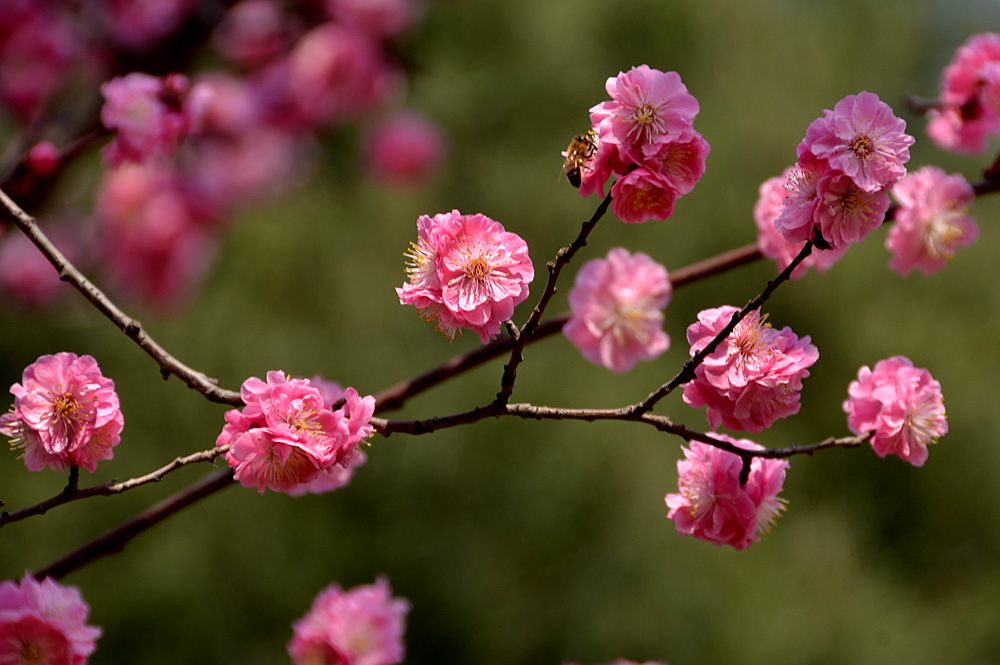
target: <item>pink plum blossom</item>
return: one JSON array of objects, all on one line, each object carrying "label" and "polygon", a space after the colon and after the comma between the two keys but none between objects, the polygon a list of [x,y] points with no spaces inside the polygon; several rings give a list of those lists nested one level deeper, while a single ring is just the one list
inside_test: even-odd
[{"label": "pink plum blossom", "polygon": [[631,254],[623,248],[613,248],[604,259],[595,259],[586,263],[579,271],[569,297],[571,316],[562,331],[589,361],[618,373],[627,372],[640,360],[653,360],[669,348],[669,338],[663,331],[663,311],[670,299],[671,287],[666,269],[644,253]]},{"label": "pink plum blossom", "polygon": [[136,72],[115,78],[101,85],[101,92],[106,101],[101,110],[101,120],[105,127],[115,133],[114,139],[101,153],[110,166],[117,166],[126,161],[142,162],[154,156],[171,154],[180,141],[198,128],[205,98],[210,92],[202,86],[192,89],[184,75],[174,74],[161,78]]},{"label": "pink plum blossom", "polygon": [[601,103],[591,109],[591,117],[594,128],[606,121],[607,131],[601,133],[601,140],[617,145],[623,156],[637,163],[659,152],[663,144],[676,141],[678,137],[692,129],[694,119],[699,111],[698,102],[688,91],[677,72],[663,72],[645,65],[640,65],[607,80],[606,89],[612,100]]},{"label": "pink plum blossom", "polygon": [[815,212],[820,200],[818,194],[818,183],[827,170],[826,164],[807,152],[800,151],[799,161],[785,173],[785,181],[786,195],[779,214],[774,223],[775,227],[789,243],[804,243],[813,239],[815,223]]},{"label": "pink plum blossom", "polygon": [[[781,490],[789,463],[785,460],[753,457],[747,482],[741,486],[738,480],[744,463],[739,455],[699,441],[692,441],[688,448],[682,448],[684,459],[677,462],[679,493],[666,495],[665,501],[669,509],[668,518],[674,521],[677,531],[682,535],[692,535],[701,540],[718,545],[728,545],[737,550],[744,549],[760,539],[760,534],[768,531],[785,506],[785,500],[777,497]],[[764,450],[761,446],[745,439],[734,439],[722,434],[714,434],[712,437],[746,450]]]},{"label": "pink plum blossom", "polygon": [[[374,432],[370,422],[374,409],[374,397],[360,397],[354,388],[345,390],[345,405],[335,411],[330,408],[320,392],[308,379],[289,379],[279,371],[267,372],[266,382],[254,377],[247,379],[241,387],[241,397],[246,406],[241,410],[232,410],[226,413],[226,424],[216,442],[217,447],[230,446],[225,458],[235,472],[234,476],[244,487],[256,487],[261,494],[265,488],[284,493],[310,483],[337,465],[347,468],[353,457],[359,453],[359,444]],[[337,471],[333,474],[342,478],[342,472]]]},{"label": "pink plum blossom", "polygon": [[[0,240],[0,288],[15,301],[29,309],[46,308],[56,302],[59,296],[67,291],[67,285],[59,279],[58,273],[51,264],[25,235],[19,233],[8,235]],[[79,258],[76,244],[68,240],[68,234],[59,229],[54,228],[46,231],[58,247],[64,248],[64,254],[72,261]]]},{"label": "pink plum blossom", "polygon": [[405,659],[405,645],[403,639],[406,615],[411,607],[405,599],[392,596],[388,581],[381,576],[374,584],[358,586],[344,592],[337,584],[330,585],[316,597],[309,611],[293,624],[293,637],[287,648],[294,665],[312,665],[320,663],[360,665],[395,665]]},{"label": "pink plum blossom", "polygon": [[860,368],[857,381],[852,381],[848,388],[848,398],[842,405],[848,416],[848,428],[857,435],[874,432],[870,442],[875,452],[881,457],[892,454],[917,467],[923,466],[928,456],[927,446],[936,443],[948,430],[940,383],[934,380],[927,369],[916,368],[907,357],[896,356],[877,362],[873,370],[866,366]]},{"label": "pink plum blossom", "polygon": [[81,356],[68,352],[41,356],[24,370],[21,383],[14,383],[9,391],[15,396],[14,409],[0,417],[0,432],[11,438],[13,446],[24,450],[22,458],[30,472],[48,467],[62,471],[71,466],[79,466],[93,473],[99,460],[110,460],[113,455],[112,448],[118,445],[123,427],[123,418],[113,381],[103,376],[94,358],[88,355]]},{"label": "pink plum blossom", "polygon": [[844,251],[853,243],[860,242],[873,230],[882,224],[890,204],[889,196],[886,190],[867,192],[859,188],[853,179],[844,174],[830,170],[817,184],[817,202],[813,218],[831,249]]},{"label": "pink plum blossom", "polygon": [[195,0],[98,0],[94,4],[99,7],[99,15],[105,21],[108,34],[119,44],[131,49],[141,50],[162,39],[178,28],[195,5]]},{"label": "pink plum blossom", "polygon": [[822,117],[812,122],[807,129],[804,146],[815,157],[826,162],[830,168],[847,174],[861,191],[869,193],[876,192],[892,185],[906,174],[905,164],[909,159],[909,147],[915,140],[905,133],[906,122],[894,115],[891,108],[871,92],[862,92],[858,95],[849,95],[838,102],[833,111],[825,110]]},{"label": "pink plum blossom", "polygon": [[985,153],[988,149],[990,136],[1000,132],[1000,105],[996,104],[1000,89],[1000,33],[982,33],[970,37],[956,52],[951,62],[942,73],[939,97],[940,107],[928,111],[927,135],[942,148],[960,153],[973,154]]},{"label": "pink plum blossom", "polygon": [[608,80],[606,87],[613,100],[600,103],[591,109],[591,121],[597,147],[593,155],[582,165],[579,192],[583,197],[603,193],[605,184],[612,175],[619,178],[612,188],[612,210],[617,217],[627,223],[643,223],[652,219],[665,219],[672,216],[676,200],[691,191],[703,175],[710,146],[692,126],[699,109],[698,102],[687,90],[676,72],[664,72],[642,65]]},{"label": "pink plum blossom", "polygon": [[51,141],[40,141],[32,146],[28,151],[25,157],[25,164],[35,177],[46,178],[54,175],[59,165],[61,157],[58,149]]},{"label": "pink plum blossom", "polygon": [[631,171],[618,180],[612,187],[612,212],[623,222],[633,224],[646,222],[652,219],[668,219],[673,213],[677,194],[661,174],[641,167]]},{"label": "pink plum blossom", "polygon": [[[757,241],[758,248],[764,256],[775,262],[779,273],[783,271],[801,251],[805,242],[789,242],[775,226],[775,221],[782,212],[784,203],[788,195],[786,184],[789,178],[794,177],[794,168],[788,168],[779,176],[770,178],[760,185],[758,198],[753,213],[758,232]],[[824,250],[814,247],[811,252],[790,275],[793,280],[803,276],[810,266],[823,273],[844,255],[847,248]]]},{"label": "pink plum blossom", "polygon": [[[307,493],[316,494],[321,494],[345,487],[352,480],[355,469],[363,465],[367,460],[365,453],[359,447],[358,451],[344,463],[334,465],[323,471],[312,481],[304,484],[296,485],[284,492],[291,496],[301,496]],[[325,408],[332,409],[334,404],[347,397],[343,388],[338,383],[324,379],[321,375],[316,375],[309,380],[311,385],[318,390],[323,400]]]},{"label": "pink plum blossom", "polygon": [[[797,413],[800,407],[799,398],[803,379],[809,375],[808,368],[818,360],[818,351],[807,336],[800,338],[788,327],[776,332],[758,311],[751,311],[696,369],[696,378],[684,385],[683,401],[694,408],[707,406],[707,419],[713,429],[721,425],[735,431],[758,432],[770,426],[778,419]],[[711,340],[727,326],[738,309],[730,305],[701,311],[697,322],[688,327],[687,334],[692,356],[707,346]]]},{"label": "pink plum blossom", "polygon": [[402,187],[415,187],[423,185],[439,170],[447,155],[448,145],[442,130],[425,116],[412,112],[404,112],[387,118],[371,130],[362,146],[368,169],[374,178],[387,185]]},{"label": "pink plum blossom", "polygon": [[895,221],[886,237],[885,246],[894,254],[889,266],[903,276],[917,268],[926,276],[942,270],[960,246],[968,246],[975,242],[979,234],[978,225],[966,212],[976,196],[974,191],[961,174],[948,175],[939,167],[925,166],[903,178],[890,192],[899,205],[895,215]]},{"label": "pink plum blossom", "polygon": [[86,624],[90,610],[77,587],[59,585],[51,577],[39,582],[27,573],[19,584],[9,580],[0,583],[0,663],[15,665],[84,665],[96,648],[96,641],[102,634],[101,628]]},{"label": "pink plum blossom", "polygon": [[534,271],[525,242],[517,235],[506,231],[501,224],[481,214],[463,215],[454,210],[432,217],[424,215],[417,220],[418,238],[407,254],[409,282],[396,289],[401,304],[413,304],[425,320],[435,322],[438,329],[451,338],[460,327],[477,332],[483,344],[500,332],[502,322],[511,319],[515,306],[527,298]]}]

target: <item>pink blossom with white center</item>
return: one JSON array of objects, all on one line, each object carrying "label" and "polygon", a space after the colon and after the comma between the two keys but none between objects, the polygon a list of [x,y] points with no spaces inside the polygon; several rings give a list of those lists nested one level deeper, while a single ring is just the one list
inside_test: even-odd
[{"label": "pink blossom with white center", "polygon": [[909,159],[909,147],[916,141],[905,133],[906,122],[894,115],[892,109],[872,92],[862,92],[858,95],[849,95],[837,103],[833,111],[825,110],[823,117],[813,121],[807,128],[804,145],[818,159],[825,160],[830,168],[847,174],[862,191],[870,193],[889,187],[906,174],[905,164]]},{"label": "pink blossom with white center", "polygon": [[354,665],[395,665],[405,659],[405,645],[403,639],[406,615],[411,607],[405,599],[393,596],[387,579],[379,577],[374,584],[358,586],[344,592],[337,584],[332,584],[317,595],[309,611],[293,624],[293,637],[287,647],[294,665],[314,665],[320,663],[340,663]]},{"label": "pink blossom with white center", "polygon": [[[755,205],[753,213],[758,232],[757,245],[763,255],[775,262],[779,273],[783,272],[804,247],[804,242],[789,242],[775,226],[775,221],[782,212],[787,196],[786,182],[794,173],[794,166],[784,170],[782,175],[768,179],[759,186],[759,197]],[[810,266],[823,273],[844,255],[846,248],[838,250],[824,250],[814,247],[810,253],[791,274],[791,279],[797,279],[803,276]]]},{"label": "pink blossom with white center", "polygon": [[607,80],[606,89],[612,100],[601,103],[591,109],[591,120],[594,128],[606,121],[610,130],[601,140],[617,145],[624,158],[637,162],[656,154],[664,143],[675,141],[679,135],[692,129],[694,119],[699,111],[698,102],[688,91],[677,72],[663,72],[645,65],[641,65]]},{"label": "pink blossom with white center", "polygon": [[[668,518],[674,521],[677,531],[682,535],[692,535],[700,540],[719,545],[728,545],[737,550],[744,549],[760,539],[760,534],[768,532],[785,505],[785,499],[778,498],[789,464],[787,460],[753,457],[747,482],[741,487],[739,479],[743,464],[741,456],[698,441],[692,441],[688,448],[682,448],[685,458],[677,463],[679,493],[666,495],[665,501],[669,509]],[[761,446],[745,439],[735,439],[722,434],[713,434],[712,437],[747,450],[764,450]]]},{"label": "pink blossom with white center", "polygon": [[10,392],[16,397],[12,411],[0,417],[0,432],[12,439],[12,446],[25,450],[22,457],[29,471],[37,471],[47,467],[62,471],[71,466],[80,466],[93,474],[98,461],[112,458],[112,448],[118,445],[123,427],[123,418],[113,381],[103,376],[94,358],[88,355],[81,356],[68,352],[41,356],[24,370],[21,383],[12,384]]},{"label": "pink blossom with white center", "polygon": [[926,276],[942,270],[960,246],[969,246],[977,240],[979,233],[978,225],[967,213],[976,193],[961,174],[948,175],[939,167],[925,166],[903,178],[890,192],[899,205],[895,215],[895,221],[886,237],[885,246],[894,254],[889,266],[903,276],[917,268]]},{"label": "pink blossom with white center", "polygon": [[202,84],[192,88],[184,75],[174,74],[161,78],[135,72],[122,77],[117,77],[101,85],[101,92],[106,101],[101,110],[101,119],[104,126],[115,134],[114,138],[102,151],[103,158],[111,166],[116,167],[126,161],[143,162],[155,156],[172,154],[178,143],[199,128],[205,98],[212,93]]},{"label": "pink blossom with white center", "polygon": [[956,52],[951,62],[942,73],[939,98],[942,107],[929,110],[927,114],[928,123],[926,129],[928,136],[942,148],[960,153],[977,154],[986,152],[989,148],[989,137],[1000,132],[1000,107],[996,104],[1000,86],[997,68],[1000,64],[1000,35],[992,32],[971,36]]},{"label": "pink blossom with white center", "polygon": [[484,344],[499,333],[503,321],[509,320],[515,307],[527,297],[534,272],[526,243],[517,235],[506,231],[501,224],[481,214],[464,215],[454,210],[434,217],[422,216],[418,219],[418,240],[406,255],[410,259],[407,270],[411,281],[396,290],[402,304],[414,304],[425,320],[435,322],[439,330],[452,337],[457,329],[464,328],[476,332]]},{"label": "pink blossom with white center", "polygon": [[[696,378],[684,385],[683,401],[694,408],[707,406],[707,419],[713,429],[721,425],[731,430],[757,432],[769,427],[778,419],[797,413],[800,407],[799,398],[803,379],[809,375],[808,368],[815,363],[819,355],[809,336],[800,338],[788,327],[776,332],[758,311],[751,311],[696,369]],[[696,323],[688,327],[687,334],[692,356],[707,346],[712,339],[727,326],[738,309],[730,305],[701,311]]]},{"label": "pink blossom with white center", "polygon": [[660,173],[640,167],[632,170],[617,181],[611,188],[612,202],[612,211],[619,220],[631,224],[644,223],[652,219],[664,220],[673,215],[675,202],[678,196],[666,178]]},{"label": "pink blossom with white center", "polygon": [[306,379],[288,379],[281,372],[270,371],[265,382],[255,377],[248,378],[241,387],[241,397],[246,405],[242,411],[232,410],[226,413],[226,424],[216,442],[217,447],[230,446],[225,458],[235,472],[234,477],[245,487],[256,487],[261,494],[266,488],[284,493],[310,483],[337,465],[346,468],[359,451],[358,445],[374,432],[370,423],[375,403],[372,396],[361,398],[355,389],[349,387],[345,392],[346,404],[335,411],[331,410],[318,389]]},{"label": "pink blossom with white center", "polygon": [[623,248],[613,248],[604,259],[595,259],[586,263],[579,271],[569,297],[571,316],[562,331],[587,360],[617,373],[628,372],[640,360],[653,360],[669,348],[669,338],[663,331],[663,310],[669,301],[672,289],[666,269],[644,253],[631,254]]},{"label": "pink blossom with white center", "polygon": [[866,192],[859,188],[852,178],[831,170],[817,184],[817,202],[814,218],[824,238],[832,249],[846,249],[850,244],[863,241],[868,233],[881,225],[890,204],[888,190]]},{"label": "pink blossom with white center", "polygon": [[923,466],[928,456],[928,447],[949,431],[940,383],[933,378],[928,370],[914,367],[912,361],[900,355],[877,362],[873,370],[864,365],[859,369],[857,381],[852,381],[848,388],[849,398],[843,402],[843,409],[848,415],[848,428],[857,435],[874,432],[870,442],[874,451],[881,457],[892,454],[917,467]]},{"label": "pink blossom with white center", "polygon": [[800,146],[799,159],[795,166],[786,172],[785,183],[786,195],[779,214],[773,225],[789,243],[804,243],[814,238],[815,212],[819,201],[817,186],[827,169],[826,164],[813,156]]},{"label": "pink blossom with white center", "polygon": [[418,187],[427,183],[437,172],[443,164],[448,152],[447,141],[441,129],[426,116],[412,112],[395,114],[379,123],[365,138],[362,148],[368,170],[374,178],[386,185],[398,187]]},{"label": "pink blossom with white center", "polygon": [[0,663],[15,665],[84,665],[89,657],[96,649],[96,641],[102,634],[101,628],[87,624],[89,609],[77,587],[60,585],[51,578],[38,582],[27,572],[20,583],[7,580],[0,583]]}]

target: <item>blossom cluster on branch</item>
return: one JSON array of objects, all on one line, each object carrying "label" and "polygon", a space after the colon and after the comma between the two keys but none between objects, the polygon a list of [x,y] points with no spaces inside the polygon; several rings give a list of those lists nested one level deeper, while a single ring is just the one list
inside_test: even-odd
[{"label": "blossom cluster on branch", "polygon": [[[417,239],[405,254],[407,281],[394,294],[449,337],[470,329],[484,345],[501,347],[500,332],[508,331],[510,354],[495,401],[460,413],[407,423],[376,418],[376,398],[322,379],[293,378],[277,370],[244,381],[211,452],[229,463],[219,487],[233,479],[245,487],[299,496],[342,488],[366,459],[361,447],[377,432],[425,433],[493,417],[616,419],[647,423],[684,439],[676,491],[665,494],[668,516],[679,534],[741,550],[760,540],[787,506],[781,492],[791,456],[840,443],[773,449],[717,431],[760,432],[799,411],[804,380],[820,355],[810,337],[771,327],[763,307],[773,291],[809,266],[824,270],[886,220],[891,196],[897,200],[885,245],[893,252],[892,270],[935,273],[979,232],[967,211],[976,193],[964,178],[929,166],[907,174],[911,137],[888,105],[871,92],[848,95],[807,126],[794,166],[762,185],[754,216],[761,255],[776,260],[780,273],[742,308],[729,305],[704,308],[686,330],[690,356],[676,376],[639,403],[614,410],[561,409],[509,403],[524,349],[535,337],[563,266],[587,244],[588,235],[609,208],[625,224],[668,218],[703,175],[710,144],[692,126],[700,106],[677,74],[641,65],[606,81],[609,100],[592,107],[585,148],[565,154],[580,171],[580,194],[602,193],[613,176],[611,191],[573,241],[548,266],[550,276],[525,326],[513,322],[516,307],[527,300],[535,271],[525,240],[485,214],[440,213],[417,218]],[[179,73],[160,77],[133,72],[104,83],[101,121],[114,136],[101,152],[109,168],[97,202],[107,220],[152,216],[157,231],[171,237],[200,210],[202,224],[218,212],[210,191],[192,192],[177,182],[182,142],[204,140],[201,148],[226,163],[244,150],[248,137],[289,130],[294,143],[322,127],[348,123],[386,100],[400,77],[383,48],[410,26],[417,13],[405,0],[385,0],[380,8],[350,0],[330,0],[324,6],[325,21],[297,36],[277,5],[266,0],[247,0],[235,6],[215,35],[221,55],[254,72],[248,79],[190,81]],[[113,382],[90,356],[62,352],[37,358],[10,389],[15,402],[0,424],[29,471],[69,471],[65,501],[80,497],[78,468],[94,473],[98,461],[111,460],[125,423]],[[570,313],[558,321],[565,337],[593,364],[619,374],[660,356],[669,346],[664,313],[674,289],[667,270],[647,254],[618,247],[580,267],[569,295]],[[860,368],[842,404],[853,447],[868,443],[879,457],[893,455],[918,468],[928,460],[928,447],[949,431],[941,384],[907,357],[894,356]],[[393,665],[403,661],[407,600],[393,596],[386,577],[346,591],[334,583],[319,593],[309,611],[295,623],[287,651],[295,664],[323,662]],[[89,610],[78,590],[27,572],[20,582],[0,582],[0,662],[85,664],[102,630],[86,624]],[[950,147],[963,151],[990,131],[1000,68],[1000,36],[980,34],[962,48],[944,78],[955,92],[929,115],[939,126],[949,105],[958,106],[967,134],[953,124]],[[28,216],[3,196],[5,213],[82,292],[88,286]],[[158,31],[193,10],[184,0],[175,0],[159,19],[111,17],[128,23],[122,47],[162,36]],[[710,432],[697,432],[648,411],[677,387],[688,407],[705,409]],[[27,117],[59,86],[43,78],[31,90],[0,86],[0,98]],[[27,1],[14,3],[19,26],[0,33],[8,42],[29,29],[54,39],[36,20],[59,15],[55,7],[34,8]],[[386,168],[401,178],[440,146],[416,141]],[[55,168],[62,157],[40,142],[27,152],[24,164],[37,175]],[[143,255],[135,254],[173,274],[175,257]],[[200,184],[210,189],[214,179],[189,162]],[[245,174],[243,184],[273,180],[270,175]],[[111,303],[95,287],[88,297],[102,305]],[[267,89],[269,104],[244,97]],[[238,184],[226,196],[244,195]]]}]

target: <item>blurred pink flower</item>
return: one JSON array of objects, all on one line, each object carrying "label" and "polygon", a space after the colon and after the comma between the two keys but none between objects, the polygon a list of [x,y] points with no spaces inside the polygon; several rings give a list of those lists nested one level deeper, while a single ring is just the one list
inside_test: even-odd
[{"label": "blurred pink flower", "polygon": [[[775,331],[757,311],[752,311],[737,325],[733,331],[696,369],[696,378],[684,385],[683,400],[694,409],[706,405],[708,422],[713,429],[721,425],[731,430],[757,432],[769,427],[778,419],[797,413],[800,407],[799,398],[803,379],[809,375],[808,368],[818,360],[818,351],[807,336],[800,338],[789,328]],[[705,347],[730,321],[738,309],[730,305],[701,311],[696,323],[688,327],[687,334],[692,356]]]},{"label": "blurred pink flower", "polygon": [[395,665],[405,659],[405,645],[403,639],[405,628],[405,618],[410,606],[405,599],[392,597],[388,581],[381,576],[374,584],[358,586],[345,592],[334,583],[322,591],[315,599],[309,611],[293,624],[293,637],[287,648],[294,665],[313,665],[319,663],[354,665]]},{"label": "blurred pink flower", "polygon": [[[768,179],[759,186],[759,197],[755,205],[753,213],[758,232],[757,245],[763,255],[775,262],[779,273],[785,269],[803,248],[805,241],[789,242],[776,227],[775,222],[783,210],[783,206],[788,196],[786,185],[789,179],[795,177],[794,166],[784,170],[782,175]],[[814,247],[811,252],[792,273],[791,278],[797,279],[803,276],[810,266],[823,273],[844,255],[846,248],[838,250],[824,250]]]},{"label": "blurred pink flower", "polygon": [[[20,233],[11,233],[0,240],[0,288],[15,301],[29,309],[43,309],[56,303],[59,296],[67,291],[67,285],[60,280],[57,271],[27,237]],[[79,254],[73,242],[63,242],[67,235],[56,229],[45,229],[50,237],[71,261],[77,260]]]},{"label": "blurred pink flower", "polygon": [[571,316],[563,328],[564,334],[589,361],[618,373],[630,371],[639,360],[653,360],[669,348],[669,338],[663,331],[663,311],[670,299],[671,287],[666,269],[644,253],[631,254],[623,248],[613,248],[604,259],[595,259],[586,263],[579,271],[569,297]]},{"label": "blurred pink flower", "polygon": [[76,587],[59,585],[50,577],[39,583],[27,572],[19,584],[9,580],[0,583],[0,663],[31,665],[83,665],[96,648],[96,641],[102,634],[101,628],[85,624],[90,610]]},{"label": "blurred pink flower", "polygon": [[870,442],[875,452],[881,457],[892,454],[917,467],[922,466],[928,457],[927,445],[936,443],[948,430],[940,383],[925,369],[915,368],[907,357],[896,356],[878,362],[872,371],[867,365],[860,368],[857,381],[852,381],[848,388],[849,398],[843,402],[843,409],[848,415],[848,428],[857,435],[874,432]]},{"label": "blurred pink flower", "polygon": [[621,177],[611,188],[612,200],[612,210],[616,217],[627,224],[644,223],[652,219],[667,220],[673,213],[677,194],[662,175],[639,166]]},{"label": "blurred pink flower", "polygon": [[394,38],[400,36],[416,22],[420,14],[420,8],[415,0],[326,0],[325,5],[327,14],[336,21],[352,28],[366,32],[381,38]]},{"label": "blurred pink flower", "polygon": [[159,41],[177,29],[187,17],[195,4],[194,0],[99,0],[96,4],[98,8],[98,14],[106,24],[107,33],[118,43],[130,49],[142,50]]},{"label": "blurred pink flower", "polygon": [[199,216],[200,212],[189,190],[184,187],[175,171],[164,166],[149,163],[141,165],[127,164],[106,173],[98,188],[95,213],[99,222],[102,259],[110,277],[119,291],[143,303],[166,310],[184,303],[185,299],[193,296],[215,253],[216,243]]},{"label": "blurred pink flower", "polygon": [[325,23],[314,28],[301,37],[294,46],[281,70],[281,85],[286,88],[285,95],[294,113],[306,127],[339,126],[353,121],[384,103],[394,94],[402,90],[402,74],[389,62],[377,39],[363,32],[333,23]]},{"label": "blurred pink flower", "polygon": [[831,170],[817,184],[817,202],[814,214],[814,221],[819,227],[824,238],[833,250],[846,250],[852,243],[861,242],[873,230],[882,224],[890,203],[887,190],[879,190],[872,192],[864,192],[850,177],[837,171]]},{"label": "blurred pink flower", "polygon": [[858,95],[848,95],[837,103],[833,111],[824,110],[823,117],[813,121],[807,129],[803,147],[817,158],[826,161],[830,169],[840,171],[849,176],[861,191],[871,193],[889,187],[906,174],[905,164],[909,159],[909,147],[915,140],[905,133],[906,122],[894,115],[892,109],[872,93],[863,91]]},{"label": "blurred pink flower", "polygon": [[242,0],[227,11],[223,20],[214,32],[214,42],[217,49],[227,60],[237,66],[249,69],[257,68],[287,52],[291,45],[292,33],[289,16],[285,12],[282,6],[273,0]]},{"label": "blurred pink flower", "polygon": [[161,78],[135,72],[122,77],[117,77],[101,85],[101,92],[106,100],[101,110],[101,121],[106,128],[116,134],[113,139],[102,151],[102,156],[110,166],[117,166],[126,161],[143,162],[155,156],[171,154],[179,142],[199,127],[206,96],[211,93],[203,86],[191,87],[186,77],[177,73]]},{"label": "blurred pink flower", "polygon": [[502,322],[511,318],[515,306],[527,298],[534,271],[525,242],[517,235],[506,231],[501,224],[481,214],[464,215],[455,210],[432,217],[422,216],[417,220],[418,240],[406,255],[410,259],[407,270],[411,281],[396,289],[401,304],[414,304],[425,320],[435,322],[439,330],[452,337],[458,328],[465,328],[476,332],[484,344],[500,332]]},{"label": "blurred pink flower", "polygon": [[50,141],[44,140],[36,143],[29,149],[25,157],[25,163],[34,176],[42,178],[46,178],[54,175],[59,165],[61,157],[58,148]]},{"label": "blurred pink flower", "polygon": [[942,72],[939,97],[941,108],[933,109],[927,113],[928,124],[926,128],[928,136],[943,149],[969,154],[984,153],[989,149],[989,137],[1000,132],[1000,106],[996,97],[1000,94],[1000,35],[993,33],[982,33],[970,37],[956,52],[951,62]]},{"label": "blurred pink flower", "polygon": [[79,466],[93,473],[99,460],[112,459],[112,448],[118,445],[123,427],[123,418],[113,381],[104,377],[94,358],[88,355],[80,356],[66,351],[53,355],[42,356],[24,370],[21,383],[14,383],[9,391],[16,397],[12,411],[0,417],[0,432],[12,438],[12,446],[24,449],[22,456],[29,471],[39,471],[46,467],[62,471],[71,466]]},{"label": "blurred pink flower", "polygon": [[320,392],[306,379],[288,379],[279,371],[270,371],[265,382],[255,377],[248,378],[241,387],[241,396],[246,406],[240,411],[231,409],[225,416],[227,423],[215,443],[219,447],[229,444],[230,448],[225,457],[235,472],[235,478],[245,487],[256,487],[261,494],[265,488],[282,492],[310,483],[336,465],[346,467],[359,452],[359,444],[374,432],[370,422],[374,409],[374,397],[361,398],[353,388],[346,389],[346,404],[335,411],[330,409]]},{"label": "blurred pink flower", "polygon": [[890,192],[899,205],[895,215],[895,221],[886,237],[885,246],[894,254],[889,266],[903,276],[917,268],[926,276],[942,270],[960,246],[969,246],[977,240],[979,233],[977,222],[966,213],[975,197],[974,191],[961,174],[948,175],[938,167],[926,166],[907,175]]},{"label": "blurred pink flower", "polygon": [[[785,460],[753,457],[746,485],[741,486],[738,479],[744,463],[740,456],[699,441],[692,441],[687,448],[682,448],[685,458],[677,462],[679,494],[666,494],[665,501],[669,509],[668,518],[673,520],[680,535],[692,535],[701,540],[718,545],[729,545],[739,551],[760,540],[760,533],[766,533],[784,508],[785,500],[777,497],[781,490],[789,463]],[[722,434],[713,434],[712,437],[747,450],[762,450],[762,447],[746,439],[735,439]]]},{"label": "blurred pink flower", "polygon": [[447,142],[442,130],[425,116],[414,112],[405,112],[391,116],[374,127],[365,138],[362,149],[369,171],[375,179],[390,186],[411,187],[421,186],[437,173],[446,158],[448,150]]}]

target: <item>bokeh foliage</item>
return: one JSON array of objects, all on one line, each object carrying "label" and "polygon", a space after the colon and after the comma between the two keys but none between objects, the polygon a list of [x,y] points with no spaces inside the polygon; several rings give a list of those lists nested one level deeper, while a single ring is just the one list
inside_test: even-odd
[{"label": "bokeh foliage", "polygon": [[[284,663],[291,624],[332,580],[349,587],[388,574],[396,592],[413,602],[407,637],[410,663],[600,663],[619,657],[692,665],[718,663],[987,664],[1000,658],[1000,514],[997,389],[1000,294],[992,250],[1000,245],[997,200],[983,199],[972,207],[982,238],[937,276],[900,278],[888,270],[882,230],[854,249],[830,272],[785,285],[767,306],[772,324],[810,335],[822,354],[804,388],[802,412],[755,438],[766,445],[805,443],[848,432],[840,404],[858,367],[898,353],[931,370],[945,390],[951,430],[920,470],[860,449],[793,459],[784,493],[790,509],[762,542],[741,553],[676,536],[662,497],[675,489],[679,441],[633,424],[492,421],[421,437],[377,437],[352,486],[329,495],[296,499],[234,487],[178,515],[125,548],[64,580],[81,587],[104,634],[92,663]],[[605,99],[604,79],[637,64],[678,71],[702,107],[695,125],[712,145],[707,174],[670,220],[632,227],[608,217],[598,226],[580,262],[620,245],[645,252],[672,269],[754,240],[751,212],[759,183],[790,165],[807,124],[845,95],[869,89],[894,106],[917,138],[910,166],[933,163],[976,180],[989,158],[959,159],[936,150],[925,138],[922,119],[902,109],[903,93],[934,94],[940,70],[966,36],[998,25],[996,4],[878,0],[837,2],[511,0],[435,4],[405,54],[415,66],[410,100],[443,124],[453,142],[451,163],[430,188],[416,193],[387,193],[358,174],[352,133],[331,137],[321,168],[303,191],[245,215],[231,233],[203,290],[184,314],[167,319],[128,305],[171,352],[232,388],[271,369],[327,377],[372,393],[479,345],[473,334],[449,343],[397,303],[392,289],[403,281],[402,257],[419,214],[450,210],[486,213],[526,239],[542,281],[544,265],[597,205],[557,180],[564,144],[588,125],[587,108]],[[123,443],[92,480],[136,476],[180,454],[212,447],[224,413],[175,381],[160,382],[155,364],[77,297],[59,313],[26,315],[5,307],[0,319],[0,377],[9,384],[39,355],[63,350],[93,354],[117,385],[126,419]],[[775,272],[762,262],[677,291],[666,313],[673,349],[622,377],[587,364],[563,338],[529,346],[514,399],[556,406],[617,406],[636,401],[675,372],[686,355],[684,330],[701,308],[744,303]],[[81,502],[0,530],[0,577],[11,578],[48,563],[206,473],[202,465],[118,497]],[[413,400],[399,418],[457,412],[492,399],[502,366],[496,362]],[[0,496],[11,510],[53,495],[65,481],[55,473],[28,474],[11,453],[0,462]],[[657,409],[693,427],[706,426],[676,395]],[[562,311],[575,268],[571,266],[551,311]]]}]

